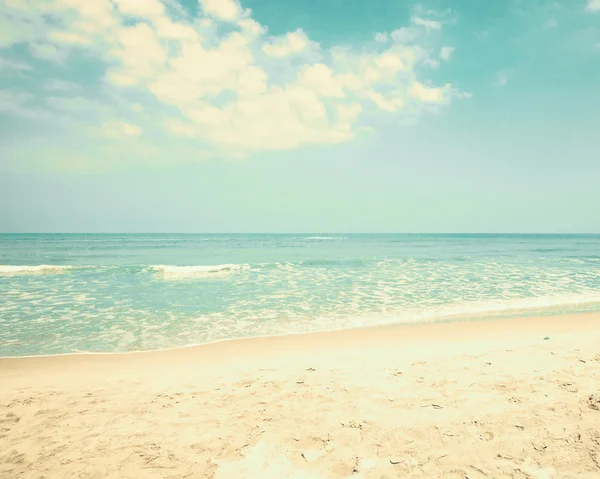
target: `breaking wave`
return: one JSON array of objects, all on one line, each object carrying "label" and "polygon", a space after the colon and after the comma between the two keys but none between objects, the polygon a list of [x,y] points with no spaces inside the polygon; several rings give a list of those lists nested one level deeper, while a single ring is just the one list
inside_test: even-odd
[{"label": "breaking wave", "polygon": [[38,265],[34,266],[28,265],[0,265],[0,275],[9,275],[32,274],[58,274],[70,269],[72,269],[72,266],[64,265]]},{"label": "breaking wave", "polygon": [[220,265],[203,265],[185,266],[163,265],[153,265],[149,267],[149,269],[165,276],[174,278],[197,277],[228,274],[237,271],[248,269],[250,266],[246,264],[222,264]]}]

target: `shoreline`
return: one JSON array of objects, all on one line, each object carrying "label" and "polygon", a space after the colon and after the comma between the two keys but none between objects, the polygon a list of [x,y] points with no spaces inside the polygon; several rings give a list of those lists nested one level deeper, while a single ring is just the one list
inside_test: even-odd
[{"label": "shoreline", "polygon": [[[585,311],[563,312],[555,314],[543,314],[544,310],[550,313],[552,306],[545,308],[535,309],[536,313],[527,315],[515,315],[510,317],[490,315],[486,316],[479,313],[458,314],[451,314],[434,317],[423,320],[400,322],[389,322],[373,325],[345,327],[337,329],[306,331],[221,339],[213,341],[156,349],[112,352],[98,351],[79,351],[64,353],[14,356],[0,356],[0,361],[25,359],[91,356],[122,356],[144,354],[152,354],[206,347],[225,343],[269,340],[273,338],[283,338],[300,336],[349,334],[363,332],[378,331],[382,329],[393,330],[398,328],[427,327],[438,325],[446,325],[466,323],[471,324],[510,321],[526,322],[530,320],[547,320],[551,318],[578,317],[599,315],[600,311]],[[493,310],[485,311],[481,313],[503,313],[509,311],[515,311],[524,312],[529,310],[522,308],[512,308],[504,310]],[[584,303],[575,303],[579,304],[598,303],[594,300]]]},{"label": "shoreline", "polygon": [[360,348],[372,347],[375,343],[379,346],[388,346],[409,341],[418,341],[422,343],[489,339],[491,335],[498,339],[504,335],[506,340],[516,333],[528,333],[567,334],[588,331],[600,330],[600,312],[584,312],[544,316],[533,316],[501,318],[474,319],[467,317],[441,321],[398,323],[324,331],[306,332],[228,339],[211,342],[178,347],[144,351],[110,352],[80,352],[44,355],[0,357],[0,373],[4,367],[27,363],[33,364],[44,362],[48,363],[75,360],[79,362],[97,362],[117,360],[168,359],[170,355],[177,359],[186,356],[197,360],[207,356],[213,357],[233,352],[246,354],[255,353],[266,355],[292,349],[296,352],[314,351],[316,345],[337,349]]}]

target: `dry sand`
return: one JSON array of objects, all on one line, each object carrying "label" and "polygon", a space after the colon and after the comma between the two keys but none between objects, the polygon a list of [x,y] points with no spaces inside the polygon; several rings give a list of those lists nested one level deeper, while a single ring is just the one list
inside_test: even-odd
[{"label": "dry sand", "polygon": [[117,355],[81,355],[0,360],[0,478],[81,477],[115,478],[188,477],[227,478],[529,478],[600,478],[600,315],[583,314],[559,317],[378,328],[340,332],[235,341],[164,352]]}]

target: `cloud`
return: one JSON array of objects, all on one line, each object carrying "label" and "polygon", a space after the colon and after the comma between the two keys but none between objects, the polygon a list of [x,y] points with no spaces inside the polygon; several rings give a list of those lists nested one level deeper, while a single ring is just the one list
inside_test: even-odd
[{"label": "cloud", "polygon": [[25,71],[32,71],[33,69],[31,66],[23,62],[13,61],[0,57],[0,71],[6,70]]},{"label": "cloud", "polygon": [[35,34],[35,27],[32,22],[28,22],[18,17],[6,13],[2,11],[2,7],[0,5],[0,48],[5,47],[25,41]]},{"label": "cloud", "polygon": [[282,58],[299,53],[306,49],[310,43],[306,34],[300,29],[299,29],[294,32],[288,33],[281,37],[274,37],[269,42],[264,44],[262,49],[265,54],[271,57],[278,58]]},{"label": "cloud", "polygon": [[[258,151],[291,149],[307,145],[331,144],[349,141],[366,128],[377,115],[412,115],[433,110],[431,105],[445,105],[455,98],[466,98],[468,94],[457,92],[449,85],[435,86],[422,77],[422,66],[440,67],[438,58],[449,60],[454,48],[435,44],[444,18],[435,12],[416,9],[409,25],[374,35],[375,42],[364,45],[324,48],[301,29],[273,36],[234,0],[199,0],[199,12],[193,17],[172,0],[45,0],[41,1],[9,0],[10,15],[25,25],[36,26],[11,37],[11,41],[25,44],[34,58],[54,63],[53,68],[62,68],[61,80],[48,80],[44,85],[46,96],[35,101],[45,106],[43,118],[66,117],[98,137],[129,143],[146,132],[145,142],[157,135],[167,142],[201,145],[205,156],[209,150],[216,156],[244,157]],[[82,55],[97,63],[88,72],[101,71],[100,76],[92,79],[92,84],[99,83],[102,88],[91,92],[63,79],[77,67],[69,61]],[[19,104],[14,98],[9,103],[14,110]],[[141,124],[130,123],[132,116]]]},{"label": "cloud", "polygon": [[18,107],[28,102],[33,99],[33,95],[26,92],[3,89],[4,90],[0,90],[0,110],[4,111],[8,111],[16,107]]},{"label": "cloud", "polygon": [[442,23],[434,20],[424,19],[418,16],[411,17],[411,22],[416,25],[424,27],[427,30],[441,30],[442,26]]},{"label": "cloud", "polygon": [[39,59],[48,61],[56,63],[63,63],[66,58],[66,53],[58,48],[54,45],[50,43],[32,43],[29,45],[29,49],[32,55],[33,56]]},{"label": "cloud", "polygon": [[49,39],[55,42],[60,44],[83,45],[88,45],[92,42],[91,38],[85,35],[74,32],[54,31],[49,34]]},{"label": "cloud", "polygon": [[199,36],[195,29],[190,26],[172,22],[169,18],[161,17],[154,20],[154,26],[159,37],[165,39],[176,40],[197,41],[199,40]]},{"label": "cloud", "polygon": [[244,18],[237,23],[243,33],[245,33],[250,36],[254,37],[262,35],[266,33],[266,29],[253,19],[249,18]]},{"label": "cloud", "polygon": [[418,38],[420,34],[419,30],[415,28],[410,28],[405,27],[394,30],[390,35],[393,41],[399,43],[403,44],[407,44],[413,42]]},{"label": "cloud", "polygon": [[586,11],[591,12],[596,12],[600,11],[600,0],[589,0],[589,1],[586,7]]},{"label": "cloud", "polygon": [[448,61],[451,57],[453,54],[455,50],[455,48],[450,46],[445,46],[441,48],[440,53],[440,58],[443,60]]},{"label": "cloud", "polygon": [[197,135],[195,127],[191,124],[177,119],[169,118],[164,121],[164,125],[165,129],[174,135],[181,137],[185,137],[192,138]]},{"label": "cloud", "polygon": [[298,73],[298,83],[308,88],[320,97],[339,98],[344,98],[344,91],[342,87],[342,83],[334,77],[333,71],[327,66],[321,63],[313,65],[306,66]]},{"label": "cloud", "polygon": [[57,79],[51,79],[46,82],[44,86],[46,90],[53,91],[66,91],[77,90],[81,89],[81,86],[75,83]]},{"label": "cloud", "polygon": [[18,91],[3,89],[5,90],[0,90],[0,111],[8,114],[34,121],[46,121],[50,119],[58,121],[63,120],[60,118],[55,118],[44,110],[33,107],[31,104],[35,97],[30,93],[22,91]]},{"label": "cloud", "polygon": [[389,38],[387,33],[383,32],[384,33],[376,33],[374,36],[374,40],[378,42],[383,43],[387,42]]},{"label": "cloud", "polygon": [[430,58],[426,58],[423,60],[423,64],[428,66],[434,69],[439,68],[440,64],[440,62],[436,59]]},{"label": "cloud", "polygon": [[462,99],[468,99],[472,98],[472,93],[469,92],[455,91],[454,94],[457,98]]},{"label": "cloud", "polygon": [[443,87],[429,87],[422,84],[417,81],[415,81],[408,90],[411,97],[418,101],[426,103],[443,103],[448,101],[451,87],[450,85],[446,85]]},{"label": "cloud", "polygon": [[144,18],[153,18],[162,16],[165,12],[164,5],[158,0],[114,0],[120,12],[126,15]]},{"label": "cloud", "polygon": [[118,66],[107,70],[105,78],[110,83],[119,87],[130,87],[141,84],[154,77],[162,71],[167,58],[166,50],[154,29],[146,23],[138,23],[132,26],[123,26],[117,29],[114,36],[115,44],[108,54],[112,58],[117,61]]},{"label": "cloud", "polygon": [[241,9],[239,4],[234,0],[199,0],[205,13],[219,20],[231,22],[237,20],[241,13]]},{"label": "cloud", "polygon": [[142,132],[141,128],[136,125],[118,120],[112,120],[106,122],[99,128],[98,133],[104,136],[115,139],[124,139],[141,136]]},{"label": "cloud", "polygon": [[148,88],[156,97],[161,102],[186,109],[194,102],[208,96],[214,96],[227,91],[234,91],[243,96],[261,93],[266,87],[266,74],[258,65],[253,65],[254,57],[247,40],[238,33],[232,33],[222,39],[220,44],[214,48],[207,49],[198,44],[182,44],[179,54],[171,58],[168,69],[164,69],[161,74],[155,75]]}]

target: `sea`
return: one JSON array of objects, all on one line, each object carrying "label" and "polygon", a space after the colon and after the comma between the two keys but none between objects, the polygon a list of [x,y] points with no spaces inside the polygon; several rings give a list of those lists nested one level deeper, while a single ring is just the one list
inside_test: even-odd
[{"label": "sea", "polygon": [[167,349],[237,338],[301,333],[394,324],[473,320],[600,311],[600,235],[320,234],[0,234],[0,357],[48,355],[90,352],[111,353]]}]

